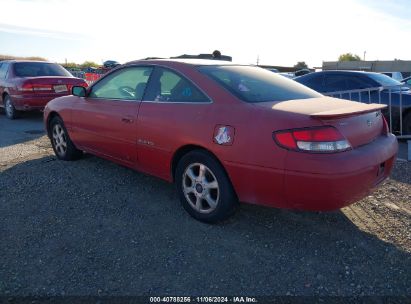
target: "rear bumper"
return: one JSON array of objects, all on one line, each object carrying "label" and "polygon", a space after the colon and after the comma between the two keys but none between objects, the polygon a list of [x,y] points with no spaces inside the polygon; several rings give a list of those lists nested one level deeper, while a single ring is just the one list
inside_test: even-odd
[{"label": "rear bumper", "polygon": [[285,163],[284,170],[271,169],[258,167],[240,165],[231,163],[225,163],[226,167],[238,196],[241,201],[276,207],[293,209],[322,211],[339,209],[357,201],[369,194],[373,189],[390,175],[396,156],[398,146],[395,136],[382,136],[370,144],[345,152],[330,154],[314,154],[295,152],[288,152]]},{"label": "rear bumper", "polygon": [[21,111],[42,110],[43,110],[47,103],[51,100],[58,97],[63,96],[65,95],[45,95],[41,96],[31,95],[26,96],[24,95],[12,95],[11,98],[14,106],[17,110]]}]

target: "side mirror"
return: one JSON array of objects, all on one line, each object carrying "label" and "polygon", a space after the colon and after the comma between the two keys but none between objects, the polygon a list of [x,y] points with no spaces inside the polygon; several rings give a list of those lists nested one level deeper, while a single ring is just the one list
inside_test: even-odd
[{"label": "side mirror", "polygon": [[72,90],[72,94],[75,96],[81,97],[85,97],[86,95],[86,89],[84,87],[80,86],[73,86]]}]

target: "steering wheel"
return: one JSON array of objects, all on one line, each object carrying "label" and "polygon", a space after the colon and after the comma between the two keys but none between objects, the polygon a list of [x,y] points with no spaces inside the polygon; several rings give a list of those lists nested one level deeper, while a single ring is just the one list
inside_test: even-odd
[{"label": "steering wheel", "polygon": [[132,88],[128,86],[122,86],[118,88],[118,89],[122,95],[126,95],[124,96],[135,98],[135,90]]}]

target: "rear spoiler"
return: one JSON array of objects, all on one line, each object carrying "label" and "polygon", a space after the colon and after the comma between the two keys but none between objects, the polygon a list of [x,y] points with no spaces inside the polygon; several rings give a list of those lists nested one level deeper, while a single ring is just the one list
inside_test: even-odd
[{"label": "rear spoiler", "polygon": [[377,111],[381,110],[387,107],[387,105],[380,104],[376,104],[372,103],[373,104],[356,103],[355,105],[351,105],[345,108],[325,111],[314,113],[310,115],[310,117],[317,118],[321,118],[323,119],[349,116]]}]

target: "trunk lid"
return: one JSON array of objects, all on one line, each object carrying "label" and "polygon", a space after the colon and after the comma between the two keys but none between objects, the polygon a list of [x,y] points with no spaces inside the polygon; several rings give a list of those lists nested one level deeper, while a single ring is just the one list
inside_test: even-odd
[{"label": "trunk lid", "polygon": [[[35,93],[39,93],[58,94],[56,95],[65,94],[70,94],[71,90],[73,86],[80,85],[84,86],[87,83],[82,79],[73,77],[51,76],[46,76],[42,77],[29,77],[25,78],[24,85],[28,87],[32,86]],[[35,89],[37,86],[38,90]]]},{"label": "trunk lid", "polygon": [[[270,108],[275,111],[285,111],[306,116],[316,122],[320,121],[324,125],[332,126],[338,129],[350,143],[352,147],[356,147],[370,143],[377,137],[383,133],[384,127],[383,117],[381,113],[381,109],[385,109],[386,105],[376,104],[366,104],[329,97],[321,97],[319,98],[314,98],[297,100],[293,100],[276,103],[258,103],[254,105]],[[310,125],[301,127],[311,127]]]}]

